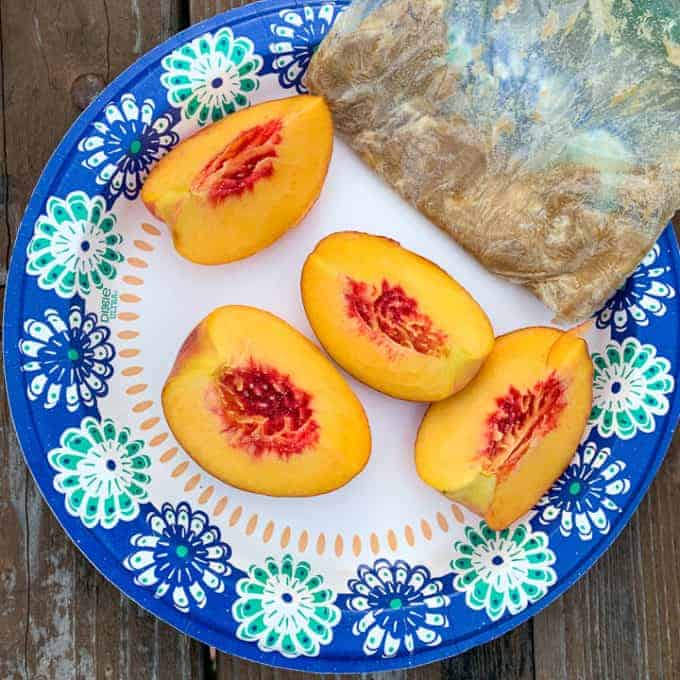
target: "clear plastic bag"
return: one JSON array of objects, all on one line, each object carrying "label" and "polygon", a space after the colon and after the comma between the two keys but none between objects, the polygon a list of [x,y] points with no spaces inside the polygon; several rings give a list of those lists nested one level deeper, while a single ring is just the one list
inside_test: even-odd
[{"label": "clear plastic bag", "polygon": [[592,315],[638,265],[680,204],[680,0],[355,0],[320,46],[305,78],[310,91],[326,96],[333,111],[336,128],[368,164],[420,210],[495,273],[526,286],[555,311],[558,321],[576,321]]}]

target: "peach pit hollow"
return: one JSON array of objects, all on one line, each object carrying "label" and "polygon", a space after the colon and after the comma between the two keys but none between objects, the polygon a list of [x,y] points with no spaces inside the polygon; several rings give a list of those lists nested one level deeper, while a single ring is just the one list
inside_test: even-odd
[{"label": "peach pit hollow", "polygon": [[486,420],[486,445],[479,455],[483,461],[482,469],[485,474],[495,474],[500,479],[507,477],[534,443],[557,427],[560,415],[567,405],[565,397],[567,387],[554,370],[545,380],[540,380],[531,388],[522,392],[512,385],[506,395],[496,399],[497,409],[490,414]]},{"label": "peach pit hollow", "polygon": [[285,461],[293,455],[301,454],[318,443],[320,430],[311,406],[312,396],[295,385],[289,376],[281,373],[274,367],[262,365],[251,358],[246,364],[238,367],[224,366],[218,370],[214,382],[217,398],[217,408],[213,407],[222,421],[223,431],[230,445],[244,450],[258,457],[267,454],[274,454]]},{"label": "peach pit hollow", "polygon": [[417,300],[407,295],[400,284],[392,285],[384,278],[380,288],[374,285],[347,277],[344,293],[349,317],[361,321],[361,327],[369,332],[376,341],[388,340],[404,348],[409,349],[421,354],[433,356],[443,356],[447,354],[446,333],[436,327],[430,317],[420,311]]},{"label": "peach pit hollow", "polygon": [[191,191],[196,194],[205,196],[210,203],[214,205],[221,203],[231,197],[243,195],[247,191],[252,191],[258,181],[272,176],[274,172],[274,160],[278,155],[277,146],[282,142],[282,119],[274,118],[263,124],[254,126],[241,132],[208,162],[196,176],[191,186]]}]

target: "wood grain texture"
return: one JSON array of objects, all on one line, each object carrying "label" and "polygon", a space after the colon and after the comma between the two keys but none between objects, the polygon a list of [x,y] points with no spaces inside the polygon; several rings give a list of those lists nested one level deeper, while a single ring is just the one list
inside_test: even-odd
[{"label": "wood grain texture", "polygon": [[[320,675],[275,669],[226,655],[218,654],[216,670],[216,680],[447,680],[443,672],[442,664],[433,664],[405,671],[394,671],[382,673],[352,674],[335,675],[331,674]],[[485,676],[468,676],[476,678]]]},{"label": "wood grain texture", "polygon": [[[24,464],[11,425],[3,389],[0,407],[0,443],[4,455],[0,474],[0,620],[0,678],[33,680],[111,678],[202,679],[203,656],[201,647],[139,609],[101,577],[69,541],[40,496]],[[180,28],[181,3],[177,0],[132,0],[128,2],[72,0],[68,3],[0,0],[0,35],[2,42],[2,153],[0,157],[0,209],[2,249],[0,281],[4,284],[10,247],[29,195],[49,155],[88,98],[138,56]],[[72,86],[79,80],[81,90]]]},{"label": "wood grain texture", "polygon": [[25,466],[10,420],[4,389],[0,399],[0,445],[2,449],[2,467],[0,471],[0,565],[0,678],[27,678],[26,649],[28,629],[29,592],[29,580],[27,546],[27,498],[26,493],[29,474]]},{"label": "wood grain texture", "polygon": [[193,24],[213,16],[218,13],[249,4],[251,4],[252,0],[189,0],[189,14],[190,22]]},{"label": "wood grain texture", "polygon": [[442,680],[460,680],[470,678],[483,678],[487,680],[534,680],[532,622],[528,621],[504,636],[485,645],[478,647],[447,661],[442,664]]}]

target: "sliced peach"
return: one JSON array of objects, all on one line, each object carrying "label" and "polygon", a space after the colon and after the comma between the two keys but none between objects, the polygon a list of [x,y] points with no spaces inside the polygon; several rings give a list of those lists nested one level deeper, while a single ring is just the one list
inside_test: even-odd
[{"label": "sliced peach", "polygon": [[196,462],[216,477],[238,488],[274,496],[310,496],[328,492],[343,486],[362,470],[370,454],[371,442],[368,422],[362,406],[338,371],[311,342],[284,321],[262,310],[239,306],[227,306],[216,309],[193,330],[181,348],[162,395],[164,412],[175,437]]},{"label": "sliced peach", "polygon": [[580,441],[591,409],[593,368],[586,343],[579,335],[580,328],[566,333],[555,329],[538,327],[520,330],[498,338],[491,354],[475,379],[462,391],[447,400],[432,405],[422,421],[415,447],[415,457],[418,473],[425,482],[484,517],[493,530],[503,529],[527,512],[567,467]]},{"label": "sliced peach", "polygon": [[302,272],[301,286],[303,302],[309,321],[321,343],[335,360],[352,375],[375,389],[395,397],[415,401],[433,401],[442,399],[461,389],[472,379],[491,350],[494,342],[493,330],[487,316],[467,291],[444,271],[429,261],[404,248],[391,239],[355,232],[338,232],[323,239],[307,259]]},{"label": "sliced peach", "polygon": [[322,97],[298,96],[265,103],[234,113],[183,141],[157,164],[144,184],[141,197],[149,210],[170,227],[175,247],[182,256],[200,264],[221,264],[248,257],[271,244],[302,219],[318,198],[326,175],[332,151],[332,122],[329,110]]}]

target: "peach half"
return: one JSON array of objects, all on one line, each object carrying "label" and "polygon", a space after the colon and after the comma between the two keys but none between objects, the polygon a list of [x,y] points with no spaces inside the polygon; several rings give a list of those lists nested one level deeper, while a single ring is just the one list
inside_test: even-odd
[{"label": "peach half", "polygon": [[168,423],[177,440],[198,464],[217,478],[241,489],[273,496],[311,496],[328,492],[343,486],[362,470],[370,456],[371,440],[368,422],[362,406],[339,372],[309,340],[281,319],[265,311],[245,306],[226,306],[214,310],[191,333],[182,346],[163,390],[162,401]]},{"label": "peach half", "polygon": [[333,134],[331,115],[325,101],[321,97],[297,96],[257,105],[230,115],[186,139],[160,160],[147,178],[142,191],[142,200],[151,212],[170,227],[175,248],[184,257],[199,264],[221,264],[245,258],[268,246],[301,221],[316,201],[322,189],[332,152]]},{"label": "peach half", "polygon": [[493,330],[485,313],[465,289],[439,267],[388,238],[355,232],[339,232],[324,238],[306,260],[301,277],[302,298],[308,319],[319,340],[333,358],[353,376],[375,389],[394,397],[415,401],[434,401],[444,399],[464,387],[474,376],[493,347],[494,339]]},{"label": "peach half", "polygon": [[564,332],[553,328],[535,327],[513,332],[497,339],[494,349],[474,381],[462,391],[447,400],[432,405],[421,423],[415,447],[415,460],[418,473],[426,483],[483,516],[491,529],[502,530],[529,510],[567,467],[580,441],[591,409],[593,367],[586,343],[579,335],[580,329]]}]

